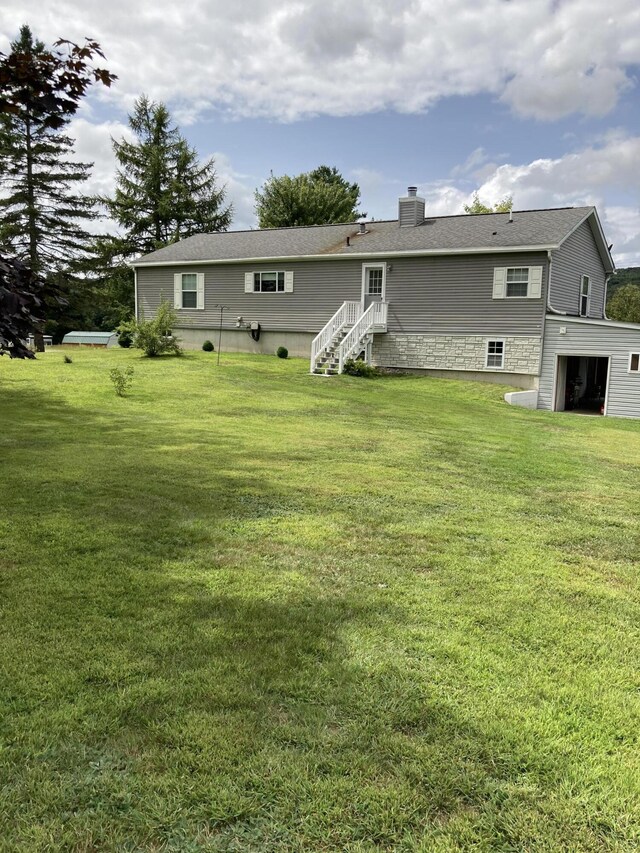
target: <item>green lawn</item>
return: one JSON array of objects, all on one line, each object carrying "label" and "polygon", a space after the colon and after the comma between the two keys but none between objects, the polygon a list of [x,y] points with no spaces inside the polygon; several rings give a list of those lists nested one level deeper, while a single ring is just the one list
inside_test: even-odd
[{"label": "green lawn", "polygon": [[[190,354],[182,358],[144,360],[134,351],[77,350],[70,365],[55,350],[28,364],[0,359],[0,735],[0,851],[574,851],[637,850],[640,846],[640,538],[640,423],[508,408],[497,386],[400,376],[371,379],[309,377],[305,361],[235,355]],[[116,397],[108,375],[111,366],[135,365],[134,387],[125,399]]]}]

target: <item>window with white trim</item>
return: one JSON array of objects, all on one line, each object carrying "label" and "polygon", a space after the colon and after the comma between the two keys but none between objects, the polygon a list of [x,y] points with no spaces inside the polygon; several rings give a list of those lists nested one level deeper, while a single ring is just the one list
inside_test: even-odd
[{"label": "window with white trim", "polygon": [[505,349],[504,340],[499,339],[495,340],[487,340],[486,347],[486,368],[502,369],[504,365],[504,355]]},{"label": "window with white trim", "polygon": [[529,267],[494,267],[492,299],[516,299],[521,298],[540,299],[542,295],[542,288],[543,266],[531,266]]},{"label": "window with white trim", "polygon": [[264,272],[254,272],[254,292],[268,292],[272,293],[279,292],[285,292],[285,275],[284,271],[266,271]]},{"label": "window with white trim", "polygon": [[265,271],[253,271],[244,273],[244,289],[245,293],[293,293],[294,287],[294,271],[289,271],[267,270]]},{"label": "window with white trim", "polygon": [[640,373],[640,352],[630,353],[628,372],[633,372]]},{"label": "window with white trim", "polygon": [[181,280],[182,303],[181,308],[197,308],[197,273],[187,273],[182,275]]},{"label": "window with white trim", "polygon": [[505,296],[508,298],[527,297],[529,288],[529,267],[519,267],[517,268],[507,268],[506,273],[506,285]]},{"label": "window with white trim", "polygon": [[204,273],[190,273],[174,273],[174,308],[178,310],[187,309],[191,309],[204,310]]},{"label": "window with white trim", "polygon": [[579,315],[585,317],[589,315],[590,299],[590,278],[586,275],[581,275],[580,304]]}]

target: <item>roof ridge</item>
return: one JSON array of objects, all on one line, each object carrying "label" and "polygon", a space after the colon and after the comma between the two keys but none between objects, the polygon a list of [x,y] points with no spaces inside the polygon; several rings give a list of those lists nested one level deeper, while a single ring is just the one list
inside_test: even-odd
[{"label": "roof ridge", "polygon": [[[309,230],[319,228],[328,228],[349,226],[356,226],[360,224],[360,220],[346,222],[306,225],[284,226],[264,228],[256,228],[234,229],[223,231],[203,232],[193,235],[187,238],[212,236],[218,234],[274,233],[279,232]],[[473,217],[494,216],[501,216],[508,215],[508,211],[492,211],[474,214],[463,213],[453,214],[444,214],[436,216],[426,216],[424,221]],[[568,205],[559,207],[545,208],[535,208],[513,209],[512,214],[561,211],[568,210],[581,210],[594,209],[593,205]],[[377,224],[398,223],[398,218],[391,219],[372,219],[364,220],[364,225]]]},{"label": "roof ridge", "polygon": [[355,222],[262,229],[255,228],[198,234],[138,258],[131,264],[185,262],[234,261],[275,258],[359,256],[363,253],[381,254],[387,252],[410,253],[443,251],[498,250],[510,250],[514,247],[552,247],[560,244],[581,222],[593,219],[598,214],[593,206],[567,206],[554,208],[540,208],[514,211],[511,218],[508,212],[482,214],[450,214],[427,218],[418,226],[401,228],[397,219],[371,220],[361,223],[367,236],[359,236],[359,223]]}]

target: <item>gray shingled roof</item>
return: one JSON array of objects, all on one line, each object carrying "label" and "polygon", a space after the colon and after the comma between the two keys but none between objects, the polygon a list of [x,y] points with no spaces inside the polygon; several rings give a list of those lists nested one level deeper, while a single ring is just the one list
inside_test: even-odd
[{"label": "gray shingled roof", "polygon": [[[516,247],[556,247],[590,213],[596,211],[591,206],[523,211],[514,211],[512,223],[508,213],[449,216],[426,219],[420,226],[400,228],[397,220],[368,222],[366,235],[358,235],[358,224],[346,224],[214,233],[193,236],[142,257],[134,265],[186,262],[298,257],[303,256],[343,256],[380,253],[389,254],[406,252],[504,249]],[[351,246],[345,245],[349,236]]]}]

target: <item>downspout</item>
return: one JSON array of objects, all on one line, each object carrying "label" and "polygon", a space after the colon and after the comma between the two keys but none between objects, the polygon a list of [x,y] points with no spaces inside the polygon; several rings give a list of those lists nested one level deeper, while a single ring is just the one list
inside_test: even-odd
[{"label": "downspout", "polygon": [[548,282],[547,299],[547,307],[550,312],[558,315],[567,316],[567,312],[558,310],[553,307],[550,300],[551,298],[551,281],[552,259],[552,255],[551,250],[548,250],[547,253],[549,264]]},{"label": "downspout", "polygon": [[[541,333],[540,350],[538,364],[538,387],[542,371],[542,365],[544,345],[546,322],[546,310],[543,310],[541,329]],[[551,251],[547,249],[548,264],[547,287],[547,306],[549,306],[549,299],[551,287],[551,282],[552,260]]]},{"label": "downspout", "polygon": [[138,321],[138,288],[137,269],[138,268],[134,267],[134,297],[135,303],[134,310],[134,314],[136,322]]}]

